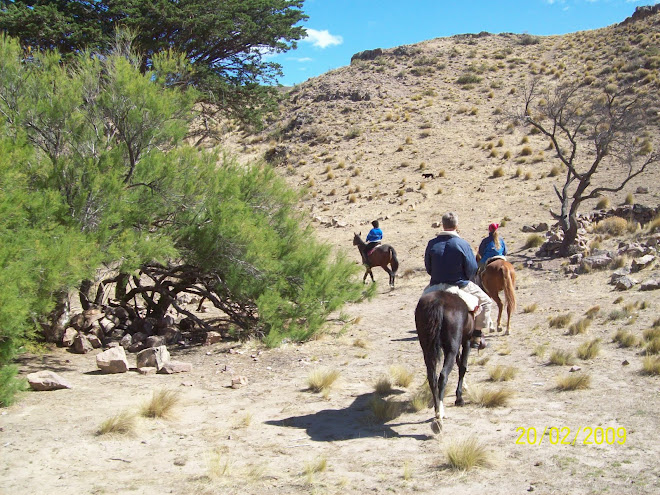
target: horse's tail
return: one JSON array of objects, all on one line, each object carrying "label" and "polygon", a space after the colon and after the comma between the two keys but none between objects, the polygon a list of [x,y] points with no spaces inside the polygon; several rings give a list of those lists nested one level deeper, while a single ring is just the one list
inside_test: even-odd
[{"label": "horse's tail", "polygon": [[512,269],[505,269],[504,286],[504,291],[507,302],[508,312],[513,313],[516,307],[515,288],[515,272],[512,272]]},{"label": "horse's tail", "polygon": [[391,262],[392,270],[395,275],[398,270],[399,266],[399,262],[397,257],[396,252],[392,246],[389,246],[389,250],[391,257]]}]

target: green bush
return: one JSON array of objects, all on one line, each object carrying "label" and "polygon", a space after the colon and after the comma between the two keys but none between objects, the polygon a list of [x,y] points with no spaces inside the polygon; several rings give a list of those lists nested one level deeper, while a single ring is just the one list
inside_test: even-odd
[{"label": "green bush", "polygon": [[[174,54],[154,55],[153,70],[140,74],[137,57],[112,54],[98,58],[83,52],[63,63],[57,53],[37,52],[27,59],[17,41],[0,37],[0,156],[0,287],[0,401],[8,405],[16,388],[10,363],[20,345],[37,334],[62,295],[94,276],[101,263],[126,276],[142,273],[128,294],[116,291],[121,304],[131,307],[136,297],[148,292],[160,294],[159,299],[141,301],[149,312],[165,312],[181,292],[203,294],[241,330],[241,336],[259,336],[272,346],[284,339],[306,340],[323,326],[326,316],[346,302],[365,296],[361,284],[352,277],[358,268],[342,256],[332,257],[330,247],[317,241],[297,207],[298,196],[267,164],[238,165],[232,158],[185,145],[184,139],[194,117],[193,108],[197,94],[191,90],[181,90],[170,83],[187,70],[183,57]],[[145,308],[132,307],[145,317]]]}]

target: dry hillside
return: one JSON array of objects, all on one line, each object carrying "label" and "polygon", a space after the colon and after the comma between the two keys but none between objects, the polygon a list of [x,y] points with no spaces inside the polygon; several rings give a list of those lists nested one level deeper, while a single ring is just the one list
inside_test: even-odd
[{"label": "dry hillside", "polygon": [[[568,78],[580,78],[594,89],[635,79],[645,91],[657,92],[660,66],[660,13],[600,30],[548,37],[511,34],[462,35],[386,50],[372,60],[361,59],[291,89],[278,117],[262,133],[229,132],[223,145],[244,160],[266,157],[294,185],[306,191],[300,205],[320,237],[359,261],[351,242],[353,232],[367,233],[370,220],[380,218],[386,241],[396,247],[402,267],[391,291],[384,271],[375,271],[379,291],[373,300],[348,306],[328,323],[327,331],[312,342],[269,350],[256,343],[225,342],[170,350],[174,358],[192,363],[193,371],[182,375],[99,374],[93,354],[75,355],[58,348],[42,356],[25,355],[20,362],[22,373],[51,368],[70,381],[74,389],[27,394],[0,415],[0,494],[186,494],[245,493],[303,494],[426,493],[510,494],[536,491],[542,494],[655,494],[659,489],[660,346],[659,291],[641,291],[644,281],[660,278],[657,258],[658,231],[624,220],[586,229],[585,235],[592,253],[613,252],[614,261],[602,270],[578,270],[566,260],[538,256],[522,227],[551,221],[548,211],[557,201],[552,188],[562,177],[548,139],[512,124],[508,114],[521,110],[523,85],[534,75],[549,84]],[[437,230],[433,225],[447,209],[458,212],[460,233],[476,247],[491,221],[499,221],[518,273],[517,306],[511,335],[489,334],[490,347],[470,359],[466,407],[454,407],[455,369],[450,378],[444,432],[432,436],[422,355],[415,333],[413,311],[428,278],[423,268],[424,247]],[[130,418],[157,390],[177,390],[179,400],[169,418],[134,417],[127,434],[97,434],[102,423],[125,411]],[[606,199],[615,208],[628,200],[657,208],[660,192],[658,169]],[[484,451],[486,465],[470,471],[451,469],[446,452],[471,436]],[[615,269],[629,266],[647,252],[657,257],[634,276],[641,283],[620,292],[608,283]],[[324,370],[339,376],[333,387],[313,386]],[[230,387],[233,376],[244,376],[247,382],[237,390]],[[577,375],[585,388],[562,390]],[[646,137],[660,147],[658,127]],[[596,208],[595,200],[582,206],[585,214]],[[604,170],[600,180],[610,181],[614,170]],[[500,404],[485,395],[499,390]],[[659,106],[647,111],[657,117]]]}]

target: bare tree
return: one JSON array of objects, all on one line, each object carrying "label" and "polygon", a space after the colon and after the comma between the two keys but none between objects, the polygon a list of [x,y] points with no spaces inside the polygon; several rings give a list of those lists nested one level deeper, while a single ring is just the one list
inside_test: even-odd
[{"label": "bare tree", "polygon": [[559,223],[564,233],[564,238],[560,251],[561,257],[571,254],[578,230],[577,214],[583,201],[599,197],[604,193],[612,193],[620,191],[633,179],[655,167],[660,161],[660,154],[657,149],[658,129],[658,114],[655,102],[646,90],[631,85],[620,87],[609,85],[603,89],[595,89],[580,83],[561,84],[552,89],[541,86],[537,78],[525,90],[524,113],[517,115],[518,120],[535,128],[550,139],[559,159],[566,168],[563,185],[554,187],[561,206],[559,213],[549,212]]}]

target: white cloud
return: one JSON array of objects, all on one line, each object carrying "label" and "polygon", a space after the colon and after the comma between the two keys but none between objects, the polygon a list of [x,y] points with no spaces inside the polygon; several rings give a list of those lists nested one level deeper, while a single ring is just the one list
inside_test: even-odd
[{"label": "white cloud", "polygon": [[290,57],[286,60],[289,60],[294,61],[302,63],[309,62],[313,61],[313,59],[309,57],[300,57],[298,58],[294,57]]},{"label": "white cloud", "polygon": [[343,43],[343,39],[342,36],[330,34],[328,30],[318,30],[307,28],[307,36],[301,41],[309,42],[313,44],[313,46],[318,47],[323,49],[329,47],[327,46],[339,45]]}]

